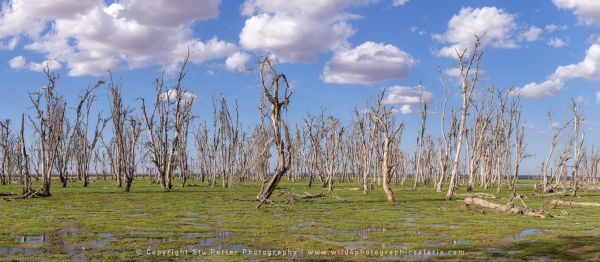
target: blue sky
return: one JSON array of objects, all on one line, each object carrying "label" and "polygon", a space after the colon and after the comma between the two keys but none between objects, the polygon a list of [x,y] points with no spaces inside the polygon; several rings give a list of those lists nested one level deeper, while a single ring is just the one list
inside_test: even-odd
[{"label": "blue sky", "polygon": [[[132,108],[139,108],[138,97],[152,97],[152,81],[165,67],[169,73],[177,66],[188,46],[192,52],[192,64],[184,86],[198,98],[193,112],[202,120],[210,120],[212,112],[211,97],[223,95],[231,102],[238,100],[241,120],[247,128],[258,120],[256,106],[261,92],[257,85],[257,73],[252,70],[257,59],[268,52],[276,56],[278,69],[289,76],[295,92],[288,113],[291,124],[299,124],[307,112],[318,113],[322,107],[348,123],[354,107],[362,109],[367,99],[372,99],[384,88],[397,91],[395,98],[388,101],[400,112],[396,116],[407,125],[403,138],[403,147],[411,151],[417,134],[418,106],[410,95],[422,85],[433,110],[440,105],[442,91],[435,68],[452,69],[455,59],[446,51],[469,46],[471,34],[486,32],[481,87],[494,84],[499,89],[517,88],[523,97],[524,119],[528,122],[526,136],[528,154],[535,155],[524,163],[525,172],[534,172],[548,149],[549,130],[546,115],[550,109],[559,123],[570,118],[568,107],[571,97],[579,100],[584,114],[587,145],[591,147],[600,137],[600,116],[594,114],[600,100],[597,95],[600,89],[600,3],[583,0],[495,1],[383,0],[326,0],[322,1],[294,0],[230,0],[135,1],[69,0],[4,0],[0,22],[0,119],[9,118],[17,120],[22,112],[31,112],[27,92],[45,86],[44,75],[38,71],[41,65],[50,64],[60,76],[58,89],[72,105],[81,90],[98,79],[106,79],[108,69],[123,80],[124,98]],[[106,89],[97,92],[96,110],[107,110]],[[431,114],[427,129],[435,135],[439,134],[439,119]],[[450,106],[458,106],[461,98],[456,93],[451,97]],[[457,83],[448,70],[451,85]]]}]

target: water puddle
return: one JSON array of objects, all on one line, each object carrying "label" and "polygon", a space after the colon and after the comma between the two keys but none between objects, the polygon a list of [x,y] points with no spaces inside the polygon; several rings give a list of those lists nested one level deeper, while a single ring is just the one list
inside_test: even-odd
[{"label": "water puddle", "polygon": [[45,241],[46,237],[45,235],[34,235],[30,236],[22,235],[16,235],[14,241],[18,243],[37,244],[41,244]]},{"label": "water puddle", "polygon": [[512,241],[520,241],[525,239],[526,237],[538,234],[545,232],[545,230],[535,229],[526,229],[512,236],[506,238],[505,240]]},{"label": "water puddle", "polygon": [[33,256],[39,253],[40,252],[38,249],[34,248],[25,248],[7,247],[0,247],[0,254],[7,254],[18,255],[27,256],[25,257]]}]

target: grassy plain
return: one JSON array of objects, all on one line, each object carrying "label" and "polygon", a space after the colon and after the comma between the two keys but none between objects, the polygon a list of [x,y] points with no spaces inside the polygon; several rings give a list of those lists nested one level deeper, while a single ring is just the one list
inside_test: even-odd
[{"label": "grassy plain", "polygon": [[[286,204],[287,194],[272,197],[281,206],[266,206],[256,209],[254,198],[259,189],[259,183],[246,183],[233,188],[211,187],[193,179],[184,189],[174,185],[173,192],[162,192],[159,186],[143,180],[135,180],[131,193],[125,193],[111,181],[95,181],[85,188],[79,183],[70,183],[67,188],[60,188],[55,181],[52,189],[53,197],[0,202],[0,260],[54,261],[115,260],[163,261],[168,260],[199,260],[204,261],[272,259],[324,260],[334,258],[353,260],[372,259],[390,260],[407,259],[527,259],[576,260],[597,258],[600,254],[600,208],[588,207],[553,207],[545,204],[545,209],[555,217],[545,219],[500,213],[489,210],[465,207],[462,202],[464,190],[458,190],[456,200],[446,201],[443,193],[436,193],[430,188],[420,188],[416,191],[398,186],[393,187],[397,202],[391,205],[385,201],[385,195],[379,187],[365,196],[355,183],[339,183],[335,185],[338,196],[347,201],[342,201],[330,196],[303,200],[293,204]],[[526,205],[538,208],[551,199],[533,194],[531,183],[523,182],[518,190],[527,196]],[[319,186],[308,188],[305,183],[282,182],[279,188],[299,194],[327,191]],[[573,201],[600,202],[600,191],[580,192],[579,198],[563,197]],[[497,197],[488,201],[504,204],[510,193],[506,190],[496,194],[495,189],[486,190],[476,189],[476,192],[494,193]],[[0,192],[19,193],[22,188],[18,185],[0,186]]]}]

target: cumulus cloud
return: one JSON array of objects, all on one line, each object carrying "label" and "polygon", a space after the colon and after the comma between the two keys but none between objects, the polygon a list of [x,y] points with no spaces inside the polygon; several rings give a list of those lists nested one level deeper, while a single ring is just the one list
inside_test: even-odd
[{"label": "cumulus cloud", "polygon": [[383,81],[389,79],[402,79],[407,77],[411,67],[417,62],[414,58],[402,50],[392,45],[387,45],[380,43],[366,42],[352,49],[347,49],[336,52],[330,60],[326,63],[321,77],[323,81],[327,83],[346,84],[369,84]]},{"label": "cumulus cloud", "polygon": [[433,100],[433,93],[429,91],[426,91],[425,86],[419,85],[414,87],[398,86],[394,86],[387,88],[387,95],[382,102],[385,104],[418,104],[422,102],[428,103]]},{"label": "cumulus cloud", "polygon": [[522,40],[530,42],[535,41],[540,37],[543,31],[542,29],[535,26],[531,26],[528,30],[521,33],[520,36]]},{"label": "cumulus cloud", "polygon": [[228,57],[225,62],[225,66],[227,70],[232,71],[242,72],[246,72],[249,70],[247,66],[246,65],[250,59],[250,55],[246,53],[242,52],[236,52],[236,53]]},{"label": "cumulus cloud", "polygon": [[600,25],[600,2],[593,0],[551,0],[559,9],[563,9],[572,10],[577,17],[579,22],[583,24],[590,25]]},{"label": "cumulus cloud", "polygon": [[544,30],[549,32],[562,31],[567,29],[569,27],[566,25],[557,25],[553,23],[549,24],[544,27]]},{"label": "cumulus cloud", "polygon": [[515,94],[519,94],[523,96],[535,98],[541,98],[553,95],[563,88],[566,80],[576,78],[580,78],[592,81],[596,81],[600,80],[600,44],[594,44],[586,51],[586,55],[582,61],[578,63],[557,67],[554,73],[541,83],[536,83],[534,82],[526,85],[513,91]]},{"label": "cumulus cloud", "polygon": [[401,6],[407,3],[410,0],[392,0],[392,5],[395,6]]},{"label": "cumulus cloud", "polygon": [[[49,61],[54,60],[67,66],[70,76],[87,75],[103,75],[108,70],[133,69],[155,64],[173,68],[180,62],[189,47],[191,53],[190,62],[201,63],[213,59],[224,58],[236,52],[237,48],[235,44],[214,38],[207,41],[194,37],[192,27],[196,21],[208,19],[218,16],[218,6],[222,0],[208,0],[194,1],[190,0],[174,1],[159,0],[155,1],[129,0],[119,1],[109,4],[101,0],[60,0],[54,1],[32,0],[13,0],[4,3],[0,19],[0,41],[12,37],[21,37],[29,41],[23,46],[28,50],[44,54]],[[151,12],[147,10],[161,10]]]},{"label": "cumulus cloud", "polygon": [[411,105],[405,104],[406,105],[402,105],[400,109],[400,113],[404,115],[413,114],[414,112]]},{"label": "cumulus cloud", "polygon": [[474,35],[481,36],[481,43],[483,47],[489,46],[495,48],[499,48],[510,49],[519,47],[519,41],[533,41],[537,40],[542,32],[541,28],[535,27],[530,27],[526,30],[522,30],[522,26],[519,26],[515,20],[515,15],[506,12],[502,9],[494,7],[486,7],[478,8],[464,7],[455,15],[449,20],[447,31],[442,34],[432,34],[433,39],[441,43],[447,43],[448,45],[436,51],[439,56],[456,57],[456,50],[460,51],[472,48],[474,41]]},{"label": "cumulus cloud", "polygon": [[[174,89],[169,89],[169,90],[160,94],[160,99],[164,102],[169,101],[174,102],[176,99],[178,92]],[[192,101],[196,99],[197,97],[196,95],[188,92],[184,92],[180,95],[182,95],[182,100],[185,101]]]},{"label": "cumulus cloud", "polygon": [[240,34],[240,45],[247,50],[255,50],[273,52],[282,62],[311,62],[315,60],[317,54],[340,47],[346,44],[349,37],[354,34],[355,30],[349,23],[350,20],[358,18],[358,16],[345,11],[348,7],[364,5],[375,1],[372,0],[330,0],[312,1],[308,3],[304,0],[246,0],[242,7],[242,14],[248,17]]},{"label": "cumulus cloud", "polygon": [[19,70],[23,69],[31,71],[42,72],[46,67],[52,71],[56,70],[61,68],[61,64],[57,61],[52,59],[48,59],[40,63],[32,62],[27,63],[25,58],[22,56],[18,56],[9,60],[9,66],[13,69]]},{"label": "cumulus cloud", "polygon": [[13,69],[20,69],[24,67],[26,62],[26,59],[22,56],[18,56],[9,60],[9,66]]},{"label": "cumulus cloud", "polygon": [[567,45],[566,41],[561,39],[562,38],[554,37],[549,40],[548,40],[547,44],[550,46],[557,48],[559,48],[563,47]]},{"label": "cumulus cloud", "polygon": [[402,104],[399,112],[404,115],[413,113],[412,105],[422,103],[420,102],[428,103],[433,100],[433,93],[429,91],[426,91],[425,86],[419,85],[414,87],[394,86],[387,88],[387,94],[383,101],[384,104]]}]

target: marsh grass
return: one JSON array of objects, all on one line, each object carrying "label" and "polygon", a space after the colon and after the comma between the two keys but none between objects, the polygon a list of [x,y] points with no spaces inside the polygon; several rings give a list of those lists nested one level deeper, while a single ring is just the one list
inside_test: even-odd
[{"label": "marsh grass", "polygon": [[[266,206],[256,209],[255,197],[259,189],[259,183],[246,183],[234,188],[210,187],[192,179],[186,188],[175,187],[172,192],[163,192],[158,185],[136,179],[130,193],[125,193],[111,181],[93,181],[87,189],[78,183],[70,183],[67,188],[52,187],[53,197],[1,202],[0,207],[0,258],[7,260],[111,260],[120,259],[146,261],[183,260],[224,260],[222,255],[159,256],[146,254],[147,250],[178,250],[183,249],[214,250],[296,250],[298,259],[325,259],[329,256],[310,256],[308,250],[366,249],[373,250],[463,250],[464,254],[443,258],[470,259],[502,258],[511,259],[587,259],[600,256],[599,220],[600,208],[563,207],[555,208],[545,204],[546,211],[557,217],[544,219],[499,213],[477,208],[467,208],[462,203],[463,195],[451,201],[445,201],[443,193],[436,193],[430,188],[411,189],[393,186],[397,203],[387,204],[383,190],[378,187],[366,196],[352,183],[336,183],[337,194],[348,201],[342,202],[330,196],[305,200],[292,205],[285,204],[284,196],[273,196],[274,200],[287,207]],[[527,196],[528,207],[542,207],[542,198],[533,194],[532,184],[522,181],[519,191]],[[308,188],[305,183],[282,182],[279,187],[298,193],[308,192],[314,194],[325,190],[319,187]],[[600,202],[600,192],[581,192],[579,198],[564,197],[575,201]],[[264,259],[266,257],[240,254],[224,256],[229,260]],[[504,189],[492,202],[505,204],[510,192]],[[18,193],[22,188],[18,185],[0,186],[0,191]],[[409,259],[415,256],[401,256],[387,259]],[[349,259],[362,259],[366,256],[353,256]],[[495,194],[494,190],[475,190]]]}]

